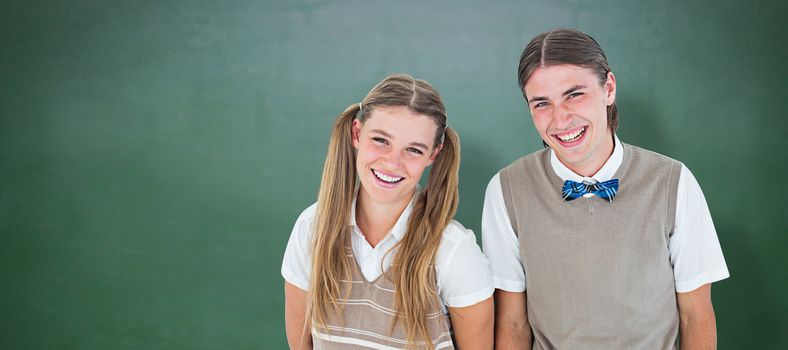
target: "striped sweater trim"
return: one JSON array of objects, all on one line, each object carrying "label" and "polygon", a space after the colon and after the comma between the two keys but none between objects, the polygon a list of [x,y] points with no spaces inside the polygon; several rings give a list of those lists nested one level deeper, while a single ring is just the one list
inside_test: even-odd
[{"label": "striped sweater trim", "polygon": [[[329,342],[363,346],[368,348],[385,350],[404,349],[403,348],[386,345],[369,340],[359,339],[359,338],[322,333],[313,327],[313,337]],[[408,344],[407,341],[380,335],[372,332],[348,328],[329,326],[329,330],[342,331],[348,333],[353,333],[363,335],[398,344],[404,346]],[[450,335],[449,331],[440,334],[439,338],[432,341],[436,350],[440,349],[449,348],[453,346],[451,339],[440,341],[442,339]],[[423,341],[414,343],[416,345],[424,345]]]},{"label": "striped sweater trim", "polygon": [[[392,309],[378,304],[370,299],[363,298],[361,299],[338,299],[338,303],[345,306],[368,306],[378,310],[384,313],[392,316],[396,316],[396,311]],[[440,311],[435,311],[437,312],[430,313],[426,315],[427,319],[432,319],[444,314]]]}]

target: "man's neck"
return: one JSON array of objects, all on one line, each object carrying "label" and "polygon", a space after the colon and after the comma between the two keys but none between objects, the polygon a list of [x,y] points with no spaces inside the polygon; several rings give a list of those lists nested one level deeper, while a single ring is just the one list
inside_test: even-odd
[{"label": "man's neck", "polygon": [[604,165],[612,154],[612,150],[605,159],[600,162],[591,163],[587,165],[579,164],[581,165],[569,165],[565,163],[559,159],[568,169],[580,176],[585,177],[593,177]]},{"label": "man's neck", "polygon": [[611,136],[608,142],[600,146],[600,148],[596,154],[582,162],[570,165],[565,163],[559,157],[559,161],[576,174],[585,177],[592,177],[598,173],[601,170],[611,157],[615,149],[615,136]]}]

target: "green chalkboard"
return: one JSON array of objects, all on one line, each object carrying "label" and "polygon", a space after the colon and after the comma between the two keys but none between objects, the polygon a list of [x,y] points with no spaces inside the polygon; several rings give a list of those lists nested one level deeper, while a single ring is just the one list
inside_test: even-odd
[{"label": "green chalkboard", "polygon": [[542,147],[516,83],[516,65],[522,48],[533,35],[557,27],[574,27],[592,34],[606,50],[617,78],[622,140],[680,159],[694,172],[706,194],[732,277],[713,288],[721,349],[786,348],[784,332],[788,327],[788,238],[786,189],[777,182],[786,178],[786,68],[786,2],[770,1],[341,1],[177,1],[12,1],[0,5],[0,306],[0,349],[285,349],[281,259],[292,225],[300,211],[315,201],[331,121],[348,105],[359,101],[374,84],[390,73],[409,73],[432,82],[447,102],[450,123],[462,137],[461,200],[458,219],[478,234],[484,190],[490,177],[512,160]]}]

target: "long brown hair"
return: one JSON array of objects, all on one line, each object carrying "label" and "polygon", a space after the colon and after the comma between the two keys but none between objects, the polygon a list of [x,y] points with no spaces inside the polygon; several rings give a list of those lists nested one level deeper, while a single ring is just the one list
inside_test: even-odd
[{"label": "long brown hair", "polygon": [[[547,66],[567,64],[579,66],[590,69],[596,73],[601,85],[604,85],[607,79],[607,75],[611,70],[604,52],[596,40],[587,34],[573,29],[555,29],[548,32],[542,33],[533,38],[525,48],[520,59],[518,69],[518,82],[521,92],[525,95],[524,87],[533,72],[538,68]],[[607,122],[611,132],[615,133],[618,126],[618,112],[615,101],[607,109]]]},{"label": "long brown hair", "polygon": [[396,285],[395,299],[396,323],[401,321],[411,346],[419,339],[424,340],[426,347],[433,348],[426,322],[426,315],[434,309],[437,298],[435,269],[434,262],[443,231],[453,218],[458,204],[458,174],[460,159],[459,137],[446,123],[446,111],[441,98],[428,82],[400,74],[389,76],[375,86],[360,103],[351,105],[337,117],[331,136],[319,192],[314,237],[312,244],[312,270],[310,284],[310,319],[319,327],[324,327],[329,313],[341,315],[342,311],[339,302],[342,292],[341,281],[350,279],[350,268],[345,251],[350,238],[350,218],[357,174],[355,166],[356,158],[351,139],[351,129],[354,118],[364,123],[377,107],[404,106],[415,112],[432,118],[437,126],[434,147],[443,145],[430,170],[426,187],[419,192],[409,219],[407,232],[399,243],[388,276]]}]

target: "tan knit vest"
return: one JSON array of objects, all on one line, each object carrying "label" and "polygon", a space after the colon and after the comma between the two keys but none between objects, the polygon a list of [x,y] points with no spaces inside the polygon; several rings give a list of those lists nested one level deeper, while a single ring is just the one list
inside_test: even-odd
[{"label": "tan knit vest", "polygon": [[[388,271],[372,282],[367,282],[358,267],[351,248],[347,247],[346,252],[351,269],[352,281],[343,281],[342,288],[343,292],[350,288],[349,297],[340,300],[343,310],[342,318],[331,314],[327,320],[327,330],[315,326],[312,330],[313,348],[317,350],[350,349],[408,349],[405,330],[402,326],[402,321],[398,322],[391,333],[391,326],[396,314],[394,308],[395,285],[387,277]],[[439,306],[440,300],[436,300],[435,307],[426,316],[430,335],[434,349],[454,349],[448,316],[443,313]],[[424,341],[418,341],[408,348],[421,349],[426,348]]]},{"label": "tan knit vest", "polygon": [[518,236],[525,273],[527,293],[527,312],[534,336],[534,349],[675,349],[678,330],[678,315],[673,272],[668,247],[674,224],[677,187],[681,164],[667,157],[630,145],[624,144],[624,160],[614,176],[620,180],[620,186],[614,201],[608,202],[596,196],[565,202],[561,195],[562,181],[551,167],[549,149],[541,150],[520,159],[501,171],[500,176],[503,194],[513,227]]}]

